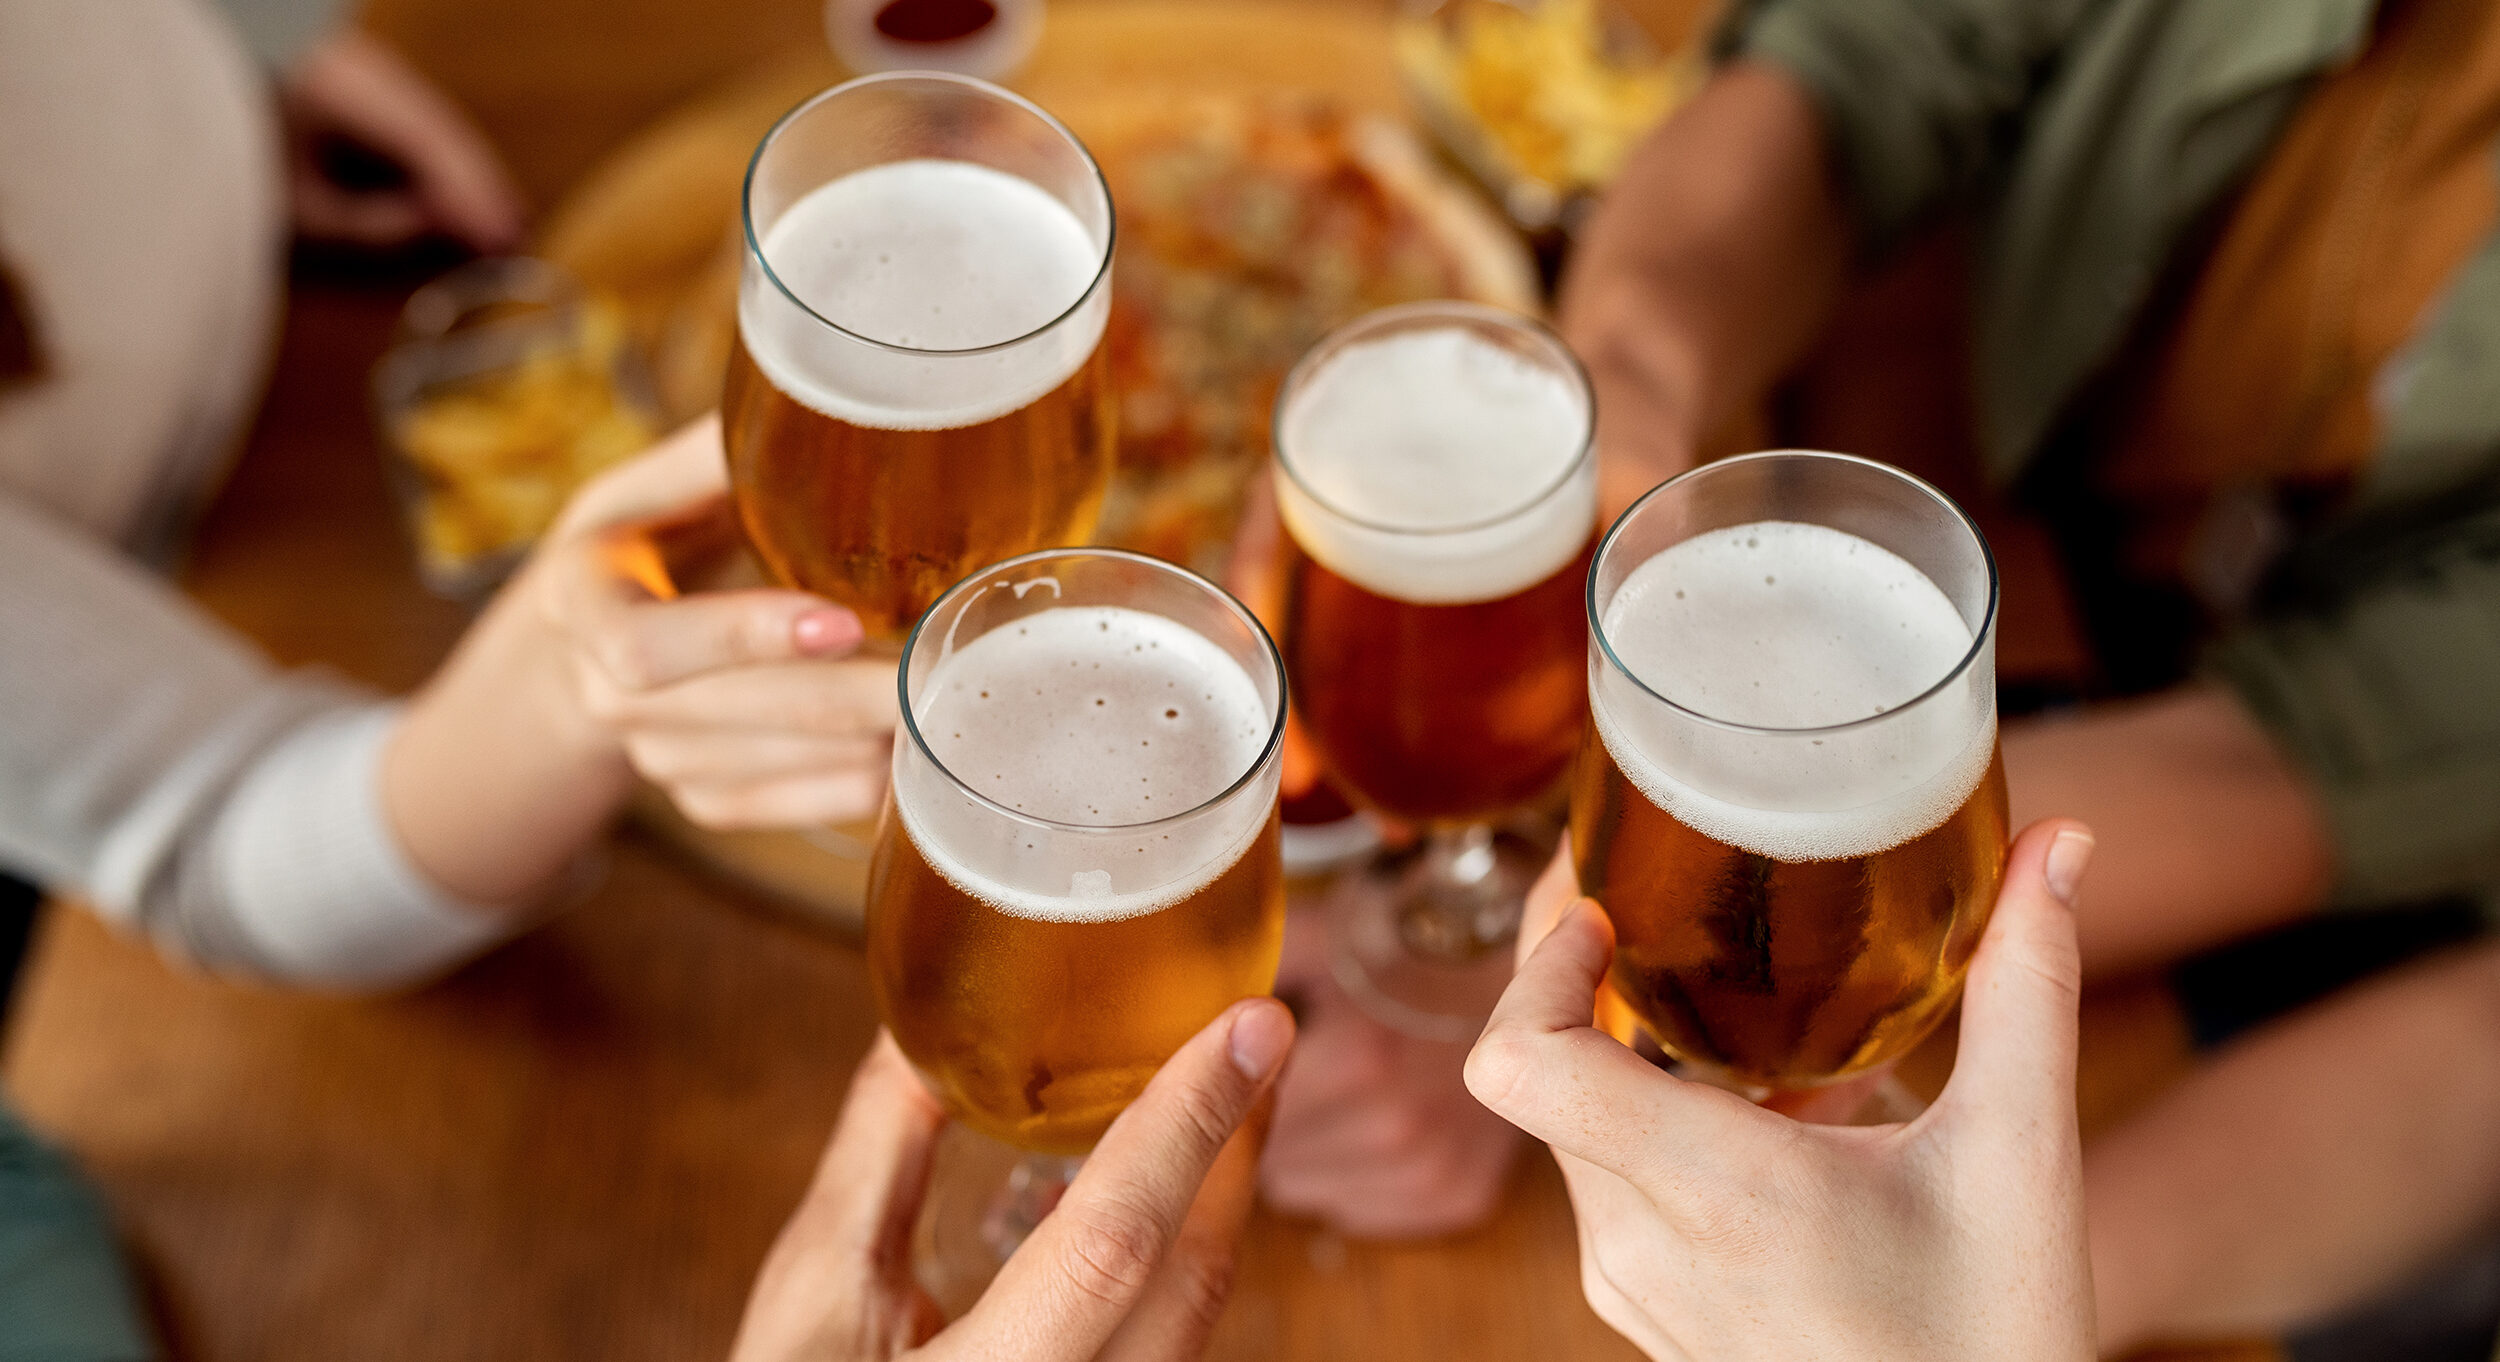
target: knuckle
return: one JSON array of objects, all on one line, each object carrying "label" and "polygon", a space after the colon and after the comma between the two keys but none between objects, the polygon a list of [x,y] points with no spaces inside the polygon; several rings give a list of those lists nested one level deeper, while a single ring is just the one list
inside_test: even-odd
[{"label": "knuckle", "polygon": [[631,721],[633,713],[625,695],[609,680],[602,667],[587,660],[578,670],[577,689],[584,710],[595,720],[610,727],[620,727]]},{"label": "knuckle", "polygon": [[1228,1245],[1199,1253],[1185,1253],[1174,1260],[1168,1279],[1188,1317],[1202,1324],[1211,1323],[1221,1312],[1235,1281],[1236,1256]]},{"label": "knuckle", "polygon": [[637,773],[648,779],[663,783],[685,775],[684,764],[672,745],[658,740],[646,734],[628,734],[623,741],[629,763]]},{"label": "knuckle", "polygon": [[1636,1275],[1640,1268],[1651,1266],[1655,1259],[1649,1254],[1634,1252],[1632,1256],[1641,1260],[1636,1266],[1622,1263],[1627,1248],[1616,1235],[1581,1233],[1580,1276],[1583,1295],[1592,1312],[1626,1338],[1639,1339],[1649,1333],[1649,1322],[1637,1302],[1643,1294]]},{"label": "knuckle", "polygon": [[1584,1297],[1592,1312],[1606,1325],[1624,1338],[1637,1339],[1648,1337],[1652,1331],[1651,1323],[1630,1297],[1610,1284],[1591,1278],[1588,1272],[1584,1271],[1582,1284]]},{"label": "knuckle", "polygon": [[1211,1159],[1230,1138],[1242,1115],[1241,1104],[1233,1093],[1213,1085],[1192,1083],[1182,1089],[1174,1106],[1174,1116],[1189,1144],[1192,1157],[1200,1161]]},{"label": "knuckle", "polygon": [[1083,1296],[1123,1308],[1143,1291],[1161,1258],[1164,1237],[1151,1215],[1131,1208],[1115,1206],[1107,1209],[1081,1209],[1062,1268],[1070,1287]]},{"label": "knuckle", "polygon": [[1781,1232],[1756,1210],[1751,1201],[1724,1196],[1695,1197],[1683,1208],[1687,1213],[1674,1218],[1678,1233],[1692,1249],[1729,1266],[1753,1265],[1772,1257]]},{"label": "knuckle", "polygon": [[1593,1239],[1583,1247],[1580,1276],[1584,1299],[1602,1318],[1606,1317],[1609,1306],[1619,1305],[1625,1301],[1624,1293],[1611,1278],[1605,1265],[1608,1256],[1603,1239]]},{"label": "knuckle", "polygon": [[1526,1044],[1517,1037],[1496,1032],[1487,1034],[1469,1053],[1463,1069],[1463,1079],[1468,1090],[1481,1104],[1498,1113],[1508,1114],[1514,1107],[1532,1062]]},{"label": "knuckle", "polygon": [[622,627],[603,629],[590,645],[593,658],[616,686],[630,690],[646,689],[652,685],[656,663],[649,642],[640,631]]},{"label": "knuckle", "polygon": [[2071,1012],[2080,1005],[2081,993],[2080,971],[2071,947],[2061,953],[2052,946],[2014,951],[2004,963],[2009,969],[2009,973],[2022,980],[2025,991],[2034,991],[2063,1011]]}]

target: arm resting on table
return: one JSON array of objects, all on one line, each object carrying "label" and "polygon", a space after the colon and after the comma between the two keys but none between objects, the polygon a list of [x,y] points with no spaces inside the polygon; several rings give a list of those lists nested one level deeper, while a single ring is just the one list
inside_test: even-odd
[{"label": "arm resting on table", "polygon": [[337,683],[275,671],[247,645],[109,548],[2,495],[0,502],[0,856],[49,883],[88,894],[107,918],[145,932],[165,950],[211,968],[334,987],[386,985],[442,969],[510,929],[509,917],[454,898],[412,864],[383,812],[379,765],[398,707],[369,702]]},{"label": "arm resting on table", "polygon": [[2335,533],[2299,550],[2264,612],[2210,649],[2206,681],[2155,698],[2008,726],[2004,750],[2017,818],[2055,809],[2091,819],[2102,843],[2093,892],[2078,915],[2087,972],[2098,977],[2155,964],[2331,905],[2359,907],[2461,893],[2488,895],[2500,876],[2500,500],[2500,496],[2455,494],[2401,528]]},{"label": "arm resting on table", "polygon": [[2319,907],[2332,876],[2330,843],[2317,801],[2300,772],[2227,689],[2193,684],[2159,696],[2006,725],[2002,744],[2016,825],[2060,813],[2086,820],[2098,840],[2091,887],[2078,909],[2078,936],[2087,977],[2106,977],[2166,964],[2209,945],[2285,922]]}]

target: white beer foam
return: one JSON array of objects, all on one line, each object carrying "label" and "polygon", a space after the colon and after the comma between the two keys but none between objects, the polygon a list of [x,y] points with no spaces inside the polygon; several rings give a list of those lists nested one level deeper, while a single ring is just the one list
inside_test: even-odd
[{"label": "white beer foam", "polygon": [[[1934,829],[1954,813],[1983,779],[1993,755],[1996,730],[1991,668],[1976,668],[1959,684],[1902,710],[1952,672],[1973,646],[1972,630],[1947,596],[1912,564],[1867,540],[1824,526],[1770,520],[1708,532],[1677,544],[1632,571],[1605,609],[1605,634],[1625,668],[1653,691],[1696,713],[1752,729],[1728,729],[1664,711],[1592,657],[1592,706],[1600,737],[1626,777],[1653,803],[1696,831],[1757,855],[1793,862],[1871,855]],[[1884,722],[1818,733],[1753,731],[1821,729],[1889,714]]]},{"label": "white beer foam", "polygon": [[1114,606],[1048,609],[985,633],[940,659],[923,688],[914,719],[930,750],[956,779],[998,804],[1047,821],[1104,829],[1081,837],[1023,827],[966,799],[924,764],[898,761],[897,805],[908,833],[932,868],[965,893],[1012,916],[1064,922],[1108,922],[1168,908],[1213,881],[1246,851],[1267,823],[1273,799],[1246,798],[1182,827],[1130,827],[1194,810],[1232,786],[1260,757],[1270,733],[1270,714],[1250,676],[1217,644],[1169,618]]},{"label": "white beer foam", "polygon": [[[917,159],[872,166],[822,185],[796,201],[762,232],[761,251],[790,295],[855,336],[834,334],[776,290],[750,253],[741,282],[739,324],[750,357],[777,388],[805,406],[853,425],[904,431],[958,428],[997,418],[1032,403],[1067,379],[1094,350],[1107,316],[1108,288],[1085,297],[1101,263],[1102,247],[1067,206],[1030,181],[986,166],[953,160]],[[859,342],[857,335],[916,352],[968,350],[1026,337],[1084,298],[1087,306],[1048,334],[1002,351],[968,355],[905,353]]]},{"label": "white beer foam", "polygon": [[1565,487],[1554,486],[1581,459],[1592,417],[1578,384],[1460,326],[1405,331],[1347,346],[1305,377],[1280,421],[1279,446],[1293,475],[1278,479],[1280,510],[1297,543],[1325,568],[1373,593],[1417,604],[1455,604],[1498,599],[1527,589],[1570,564],[1595,530],[1597,494],[1594,460],[1584,460]]}]

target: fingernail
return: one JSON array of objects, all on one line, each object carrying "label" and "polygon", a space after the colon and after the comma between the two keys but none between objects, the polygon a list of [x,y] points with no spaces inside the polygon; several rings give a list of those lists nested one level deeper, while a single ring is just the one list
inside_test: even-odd
[{"label": "fingernail", "polygon": [[2053,841],[2045,859],[2044,876],[2052,893],[2070,908],[2074,906],[2081,881],[2096,846],[2094,836],[2081,830],[2069,829],[2060,832]]},{"label": "fingernail", "polygon": [[864,631],[856,616],[846,609],[824,608],[812,611],[797,618],[792,627],[793,640],[802,652],[819,653],[857,644],[864,636]]},{"label": "fingernail", "polygon": [[1244,1008],[1234,1021],[1229,1039],[1229,1053],[1236,1069],[1253,1082],[1263,1081],[1279,1064],[1291,1043],[1293,1026],[1283,1006],[1266,999]]}]

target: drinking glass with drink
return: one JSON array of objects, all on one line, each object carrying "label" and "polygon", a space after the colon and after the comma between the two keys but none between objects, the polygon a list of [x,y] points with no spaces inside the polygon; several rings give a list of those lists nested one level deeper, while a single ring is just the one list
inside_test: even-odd
[{"label": "drinking glass with drink", "polygon": [[952,1278],[996,1267],[1048,1209],[1082,1157],[1178,1047],[1235,1001],[1272,989],[1282,942],[1284,899],[1278,797],[1286,682],[1273,642],[1244,606],[1188,570],[1122,550],[1069,548],[1024,555],[972,574],[934,604],[906,643],[901,672],[903,731],[868,884],[868,969],[880,1015],[924,1079],[959,1122],[1025,1152],[1004,1197],[937,1247]]},{"label": "drinking glass with drink", "polygon": [[724,389],[723,418],[737,511],[756,550],[783,584],[825,595],[855,609],[874,637],[891,646],[941,591],[975,567],[1036,548],[1090,538],[1115,458],[1112,397],[1102,342],[1109,304],[1113,209],[1099,170],[1073,134],[1030,102],[976,80],[923,71],[860,78],[814,97],[784,117],[759,145],[746,182],[737,343]]},{"label": "drinking glass with drink", "polygon": [[2008,834],[1993,671],[1997,582],[1990,550],[1966,514],[1928,484],[1881,463],[1835,454],[1783,450],[1710,462],[1652,490],[1610,529],[1589,576],[1587,669],[1592,721],[1573,786],[1571,840],[1580,889],[1605,907],[1618,937],[1601,1009],[1623,1040],[1643,1031],[1692,1073],[1755,1094],[1814,1087],[1880,1068],[1915,1046],[1955,1003],[2002,877]]},{"label": "drinking glass with drink", "polygon": [[1278,401],[1273,468],[1284,533],[1283,641],[1301,723],[1339,787],[1368,809],[1425,829],[1419,853],[1385,889],[1359,877],[1342,882],[1330,915],[1337,976],[1382,1021],[1428,1039],[1471,1040],[1506,980],[1521,903],[1546,850],[1500,830],[1500,822],[1561,784],[1585,721],[1581,593],[1596,534],[1597,494],[1590,391],[1578,364],[1558,339],[1529,320],[1475,303],[1433,302],[1382,309],[1329,334],[1289,375]]}]

